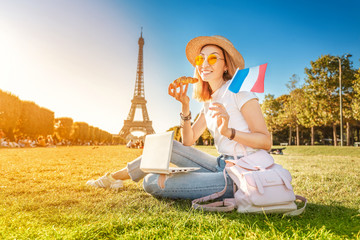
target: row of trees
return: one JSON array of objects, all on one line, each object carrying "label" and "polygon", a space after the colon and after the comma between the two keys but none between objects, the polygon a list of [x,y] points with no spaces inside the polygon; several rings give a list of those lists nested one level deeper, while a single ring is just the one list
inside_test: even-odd
[{"label": "row of trees", "polygon": [[45,108],[40,107],[33,102],[20,100],[17,96],[11,94],[0,90],[0,128],[4,131],[6,135],[9,139],[14,140],[14,136],[23,135],[34,137],[41,135],[48,135],[53,133],[54,129],[54,112],[51,111]]},{"label": "row of trees", "polygon": [[[295,143],[298,145],[303,144],[312,144],[330,142],[336,146],[340,137],[340,116],[339,71],[339,63],[332,61],[335,56],[325,55],[311,62],[311,68],[305,68],[305,72],[307,76],[303,85],[298,87],[299,78],[294,74],[287,85],[289,93],[276,98],[272,95],[268,94],[262,104],[262,108],[269,131],[273,134],[274,143],[284,142],[284,140],[290,144]],[[351,61],[345,57],[340,57],[341,61],[342,105],[344,123],[346,131],[346,136],[345,140],[347,145],[352,145],[354,141],[359,141],[360,111],[360,70],[353,69]],[[292,135],[295,131],[295,137]]]},{"label": "row of trees", "polygon": [[[267,126],[272,135],[273,144],[286,143],[290,145],[295,144],[299,145],[302,144],[310,145],[319,144],[332,144],[336,146],[340,137],[340,110],[339,87],[339,65],[337,61],[334,62],[334,56],[328,55],[319,57],[316,61],[311,61],[311,68],[305,68],[306,77],[304,85],[298,86],[300,80],[297,75],[293,75],[287,85],[289,92],[276,98],[270,94],[266,95],[261,107],[264,115]],[[345,141],[347,145],[351,145],[355,142],[360,140],[359,132],[360,128],[360,70],[353,69],[352,63],[347,57],[340,57],[341,63],[342,95],[344,127],[346,136]],[[207,143],[213,144],[213,139],[209,132],[206,130],[196,143],[201,145]],[[180,127],[176,126],[168,130],[175,130],[175,140],[181,140]]]},{"label": "row of trees", "polygon": [[84,122],[75,122],[70,118],[54,118],[54,112],[39,106],[33,102],[20,100],[18,97],[10,93],[0,90],[0,127],[11,141],[15,141],[15,138],[27,136],[34,139],[41,135],[44,136],[50,135],[55,136],[59,141],[63,140],[70,141],[74,143],[86,142],[101,143],[124,143],[124,140],[119,137],[113,137],[113,135],[96,127],[91,126]]},{"label": "row of trees", "polygon": [[64,139],[81,142],[108,143],[112,143],[113,139],[113,135],[109,133],[96,127],[91,126],[84,122],[73,122],[73,119],[65,117],[61,118],[55,118],[55,131],[57,135],[60,139]]}]

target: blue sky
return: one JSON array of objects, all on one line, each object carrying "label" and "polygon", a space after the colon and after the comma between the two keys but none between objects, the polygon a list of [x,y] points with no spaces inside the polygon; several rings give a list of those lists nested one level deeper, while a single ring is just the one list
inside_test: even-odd
[{"label": "blue sky", "polygon": [[[155,131],[162,132],[179,123],[180,104],[167,95],[167,85],[179,76],[191,76],[194,70],[185,57],[185,47],[188,41],[197,36],[206,35],[222,35],[230,39],[243,56],[247,68],[268,62],[268,67],[265,79],[265,94],[258,94],[261,101],[269,93],[278,96],[288,93],[285,85],[293,74],[297,74],[302,82],[305,77],[304,68],[310,66],[310,62],[325,54],[340,55],[351,53],[354,67],[359,69],[360,49],[360,3],[356,1],[278,1],[156,1],[134,0],[129,1],[59,0],[52,1],[38,0],[0,0],[0,89],[9,91],[25,100],[30,100],[55,112],[56,117],[71,117],[76,121],[83,121],[112,133],[118,133],[130,109],[135,84],[138,48],[137,42],[142,28],[145,41],[144,52],[144,68],[145,90],[148,112]],[[201,108],[201,103],[192,100],[191,107],[194,116]]]}]

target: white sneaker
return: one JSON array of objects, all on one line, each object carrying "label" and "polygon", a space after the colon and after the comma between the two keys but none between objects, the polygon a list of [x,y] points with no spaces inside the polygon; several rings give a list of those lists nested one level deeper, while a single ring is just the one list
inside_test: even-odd
[{"label": "white sneaker", "polygon": [[106,173],[105,175],[96,180],[89,180],[86,184],[90,186],[92,186],[98,188],[113,189],[117,190],[123,187],[123,181],[121,180],[117,180],[112,177],[110,173]]}]

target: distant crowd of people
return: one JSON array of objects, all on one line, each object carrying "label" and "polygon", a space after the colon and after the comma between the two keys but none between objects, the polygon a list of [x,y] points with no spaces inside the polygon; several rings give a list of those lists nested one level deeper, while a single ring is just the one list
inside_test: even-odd
[{"label": "distant crowd of people", "polygon": [[19,137],[12,141],[8,138],[6,136],[2,130],[0,130],[0,147],[7,148],[14,148],[35,147],[53,147],[57,145],[54,142],[53,138],[50,134],[45,138],[46,137],[40,136],[35,139],[28,137]]},{"label": "distant crowd of people", "polygon": [[131,139],[127,144],[126,146],[129,148],[137,148],[142,149],[144,147],[144,143],[143,140],[136,140],[136,141]]}]

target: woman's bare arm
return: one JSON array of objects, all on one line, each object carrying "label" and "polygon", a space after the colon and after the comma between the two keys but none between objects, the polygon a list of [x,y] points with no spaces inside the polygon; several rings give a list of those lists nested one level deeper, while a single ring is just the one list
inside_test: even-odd
[{"label": "woman's bare arm", "polygon": [[259,103],[256,99],[252,99],[245,103],[241,109],[242,114],[249,127],[250,133],[240,132],[242,131],[236,131],[236,134],[234,140],[249,147],[259,149],[270,150],[272,145],[270,133],[268,132],[264,118]]},{"label": "woman's bare arm", "polygon": [[190,146],[194,144],[195,142],[201,135],[205,130],[206,128],[206,122],[205,117],[203,113],[201,113],[198,118],[194,123],[191,127],[191,125],[190,121],[185,121],[181,132],[182,136],[182,141],[183,145],[188,146]]}]

